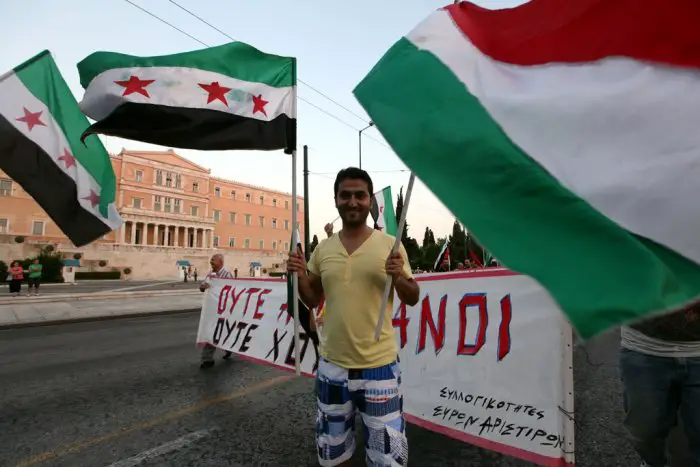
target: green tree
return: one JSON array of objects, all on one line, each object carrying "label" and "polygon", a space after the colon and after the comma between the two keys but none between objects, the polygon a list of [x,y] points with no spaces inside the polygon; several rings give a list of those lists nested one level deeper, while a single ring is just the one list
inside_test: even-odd
[{"label": "green tree", "polygon": [[[401,233],[401,241],[407,253],[412,269],[420,267],[422,256],[421,249],[416,239],[408,236],[408,222],[405,222],[403,231]],[[401,217],[404,205],[403,190],[402,186],[397,197],[396,207],[395,211],[397,222],[400,222]]]},{"label": "green tree", "polygon": [[456,267],[456,264],[460,262],[464,263],[467,255],[466,246],[466,233],[456,218],[453,224],[452,234],[449,238],[450,258],[450,263],[452,268]]},{"label": "green tree", "polygon": [[470,250],[477,259],[478,257],[478,261],[483,265],[484,260],[485,256],[485,250],[473,235],[470,233],[466,237],[467,253],[473,261],[472,253],[471,255]]},{"label": "green tree", "polygon": [[430,228],[426,226],[422,246],[422,248],[426,248],[432,245],[435,245],[435,240],[433,232]]}]

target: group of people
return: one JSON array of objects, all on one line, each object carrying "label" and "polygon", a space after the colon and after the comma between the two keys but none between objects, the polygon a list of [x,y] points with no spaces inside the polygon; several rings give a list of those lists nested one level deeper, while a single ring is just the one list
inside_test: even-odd
[{"label": "group of people", "polygon": [[33,295],[38,296],[42,276],[43,266],[38,259],[35,259],[25,271],[24,267],[17,261],[13,261],[7,271],[6,281],[9,283],[9,293],[15,296],[19,296],[21,293],[22,284],[26,278],[28,286],[27,296]]},{"label": "group of people", "polygon": [[[408,452],[401,388],[401,371],[391,318],[392,303],[391,298],[386,309],[380,310],[385,281],[388,275],[400,300],[413,307],[419,300],[419,286],[413,277],[403,245],[393,254],[394,238],[367,225],[374,188],[368,173],[355,167],[339,171],[334,184],[335,203],[342,220],[342,229],[335,234],[330,223],[325,228],[327,236],[315,249],[308,263],[301,251],[291,252],[286,272],[298,274],[299,295],[309,307],[316,307],[325,296],[325,310],[319,348],[320,356],[316,378],[316,440],[319,464],[323,466],[347,465],[355,452],[355,415],[359,410],[363,427],[367,465],[407,466]],[[670,465],[666,451],[666,440],[680,413],[689,442],[693,466],[700,466],[700,308],[691,308],[623,328],[620,365],[624,391],[625,424],[645,467],[664,467]],[[204,292],[213,277],[232,278],[232,274],[224,268],[222,255],[214,255],[211,260],[212,272],[199,287]],[[213,366],[214,346],[206,346],[202,352],[202,368]],[[379,312],[386,314],[379,342],[373,338]],[[321,323],[312,318],[312,328]]]}]

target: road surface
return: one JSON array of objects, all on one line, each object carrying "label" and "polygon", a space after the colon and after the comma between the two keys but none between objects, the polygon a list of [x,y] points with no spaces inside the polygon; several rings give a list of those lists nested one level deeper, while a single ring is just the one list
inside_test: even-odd
[{"label": "road surface", "polygon": [[[63,284],[52,284],[48,283],[40,285],[40,291],[41,295],[57,294],[74,294],[78,293],[82,294],[100,292],[115,292],[165,290],[175,289],[180,290],[193,289],[197,288],[198,282],[189,281],[185,284],[182,280],[156,281],[118,281],[86,280],[77,282],[75,285]],[[22,285],[22,293],[27,293],[27,283]]]},{"label": "road surface", "polygon": [[[225,363],[217,357],[217,365],[209,371],[198,370],[198,352],[193,348],[198,317],[195,313],[0,331],[0,427],[0,466],[72,466],[79,465],[125,467],[137,465],[162,466],[180,465],[233,466],[315,466],[313,381],[295,377],[279,370],[234,359]],[[588,365],[582,352],[577,357],[578,466],[634,466],[639,465],[625,441],[620,422],[619,390],[616,373],[607,366],[608,355],[614,355],[616,343],[613,337],[588,350],[592,361],[607,363],[601,366]],[[409,425],[408,432],[412,466],[525,466],[529,464],[482,450]]]}]

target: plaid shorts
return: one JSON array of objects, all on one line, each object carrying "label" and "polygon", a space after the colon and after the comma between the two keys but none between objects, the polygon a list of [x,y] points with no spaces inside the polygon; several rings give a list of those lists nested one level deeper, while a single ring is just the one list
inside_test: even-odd
[{"label": "plaid shorts", "polygon": [[316,435],[319,462],[321,466],[335,466],[351,458],[355,449],[355,414],[358,410],[362,418],[366,456],[366,466],[394,467],[407,465],[408,449],[403,412],[403,398],[400,390],[401,378],[398,361],[378,368],[350,370],[342,368],[321,358],[319,362],[316,383],[317,408]]}]

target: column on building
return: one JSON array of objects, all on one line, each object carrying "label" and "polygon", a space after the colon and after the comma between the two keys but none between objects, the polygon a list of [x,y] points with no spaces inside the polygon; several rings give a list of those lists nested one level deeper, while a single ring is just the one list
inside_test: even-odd
[{"label": "column on building", "polygon": [[180,227],[179,225],[175,225],[174,227],[174,231],[173,246],[177,248],[179,245],[178,246],[179,232]]},{"label": "column on building", "polygon": [[125,234],[127,225],[125,220],[125,222],[122,225],[119,230],[119,244],[124,244],[125,242]]},{"label": "column on building", "polygon": [[136,244],[136,224],[138,224],[134,221],[131,221],[131,234],[130,243],[134,245]]}]

